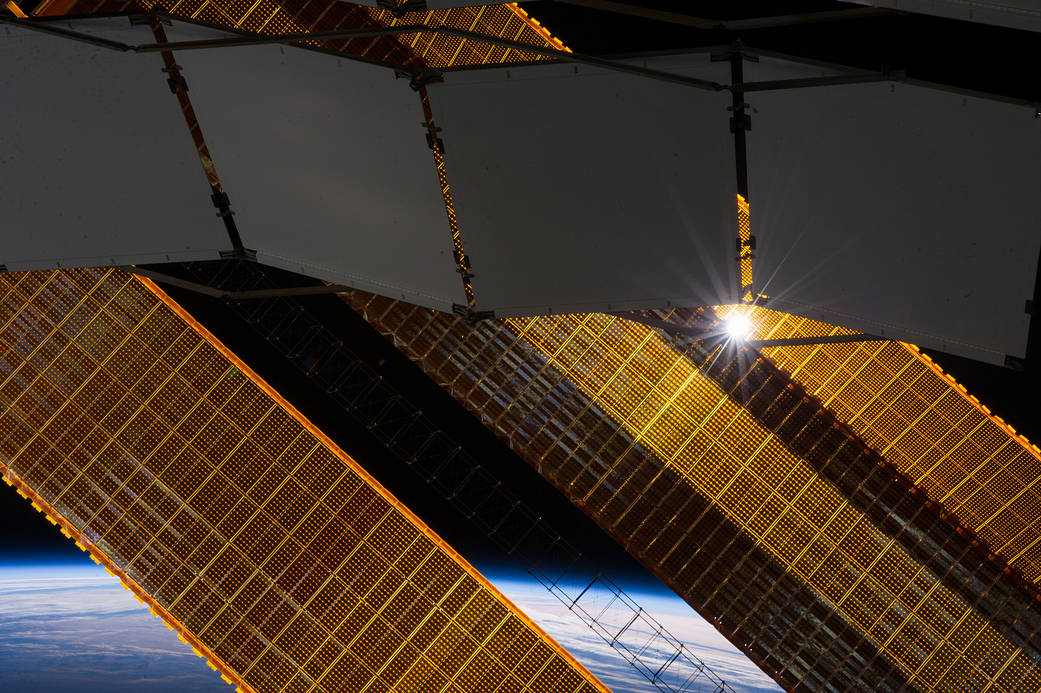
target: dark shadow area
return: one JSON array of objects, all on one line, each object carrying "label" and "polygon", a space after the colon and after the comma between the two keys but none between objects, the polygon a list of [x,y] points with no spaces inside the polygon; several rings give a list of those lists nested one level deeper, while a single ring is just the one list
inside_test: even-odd
[{"label": "dark shadow area", "polygon": [[[1037,33],[919,14],[891,13],[837,21],[780,23],[762,28],[702,29],[555,1],[525,2],[521,6],[576,52],[606,55],[691,49],[727,45],[739,39],[749,48],[774,51],[811,60],[829,62],[867,70],[904,70],[910,78],[1035,101],[1041,97],[1041,89],[1027,73],[1036,53]],[[718,0],[693,4],[682,0],[656,0],[649,2],[622,0],[622,4],[677,13],[717,21],[768,18],[852,9],[851,3],[822,0],[773,2],[765,1],[735,3]]]},{"label": "dark shadow area", "polygon": [[[325,295],[232,302],[226,302],[164,285],[164,289],[441,536],[471,561],[482,565],[523,566],[547,560],[548,548],[559,540],[568,547],[565,565],[580,551],[584,562],[637,587],[655,580],[547,485],[542,478],[336,295]],[[293,287],[314,284],[314,279],[251,263],[238,266],[198,263],[175,271],[195,281],[207,278],[222,286]],[[508,557],[502,547],[518,545],[518,556]]]},{"label": "dark shadow area", "polygon": [[13,487],[0,483],[0,525],[5,529],[0,535],[0,564],[13,562],[30,564],[69,563],[92,564],[86,554],[76,547],[73,541],[63,536],[55,526],[49,522],[43,514],[35,510],[28,499],[20,497]]}]

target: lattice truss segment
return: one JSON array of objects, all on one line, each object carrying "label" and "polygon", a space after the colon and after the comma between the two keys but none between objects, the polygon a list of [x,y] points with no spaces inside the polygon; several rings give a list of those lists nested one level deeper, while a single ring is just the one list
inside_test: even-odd
[{"label": "lattice truss segment", "polygon": [[606,689],[416,517],[155,286],[118,270],[81,270],[0,275],[0,473],[133,592],[227,679],[246,691],[525,691],[606,693]]},{"label": "lattice truss segment", "polygon": [[[351,299],[364,315],[543,474],[787,688],[813,690],[872,690],[908,686],[925,690],[979,690],[1038,691],[1041,685],[1037,646],[1041,617],[1037,593],[988,556],[985,546],[888,462],[782,371],[744,351],[683,351],[662,333],[628,320],[594,314],[488,322],[475,326],[389,300],[354,294]],[[683,322],[705,321],[707,314],[686,312]],[[912,349],[907,358],[930,372]]]}]

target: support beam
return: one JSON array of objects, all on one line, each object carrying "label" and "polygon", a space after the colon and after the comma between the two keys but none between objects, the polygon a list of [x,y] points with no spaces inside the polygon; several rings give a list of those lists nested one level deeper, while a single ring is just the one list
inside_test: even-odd
[{"label": "support beam", "polygon": [[136,266],[127,266],[119,268],[131,273],[148,278],[158,283],[183,289],[216,298],[233,301],[252,300],[282,297],[290,297],[339,293],[351,291],[352,287],[336,284],[321,284],[308,286],[239,291],[228,291],[219,289],[203,284],[179,278],[149,269]]},{"label": "support beam", "polygon": [[777,27],[829,22],[902,15],[906,12],[874,7],[855,8],[762,17],[737,20],[722,21],[721,28],[730,31],[744,31]]},{"label": "support beam", "polygon": [[[188,130],[195,147],[212,192],[211,200],[223,222],[227,235],[236,255],[245,257],[249,251],[244,247],[231,209],[229,196],[222,186],[189,95],[187,84],[171,50],[161,50],[161,55],[165,66],[162,71],[167,74],[167,83],[177,99]],[[161,45],[169,45],[163,25],[159,18],[152,16],[147,22],[157,43]]]},{"label": "support beam", "polygon": [[809,78],[774,80],[754,82],[736,83],[729,87],[735,93],[739,92],[743,93],[828,86],[859,84],[889,81],[906,81],[906,73],[901,70],[897,71],[872,72],[861,74],[838,75]]},{"label": "support beam", "polygon": [[748,340],[742,341],[743,344],[756,349],[778,347],[848,343],[891,341],[889,338],[861,333],[855,334],[837,335],[780,339]]},{"label": "support beam", "polygon": [[688,327],[665,321],[647,317],[637,312],[626,312],[621,311],[608,314],[673,334],[686,336],[698,340],[722,337],[727,336],[727,332],[722,329],[707,330],[696,327]]},{"label": "support beam", "polygon": [[[450,36],[512,49],[564,62],[591,66],[712,91],[723,91],[727,86],[715,82],[688,76],[644,68],[637,65],[539,46],[472,31],[443,26],[411,25],[277,35],[260,35],[163,43],[131,45],[53,26],[44,22],[0,17],[0,23],[6,23],[89,43],[114,50],[144,53],[222,48],[262,45],[295,45],[320,41],[405,35],[423,33]],[[164,16],[153,12],[152,16]],[[408,69],[405,65],[397,69]]]},{"label": "support beam", "polygon": [[631,74],[713,91],[722,91],[726,86],[715,82],[677,74],[644,68],[639,66],[607,59],[544,47],[472,31],[445,26],[403,25],[401,26],[277,35],[249,36],[131,46],[130,50],[141,53],[169,50],[194,50],[272,44],[295,44],[318,41],[428,33],[455,37],[502,47],[553,59],[563,62],[588,65],[594,67]]},{"label": "support beam", "polygon": [[[591,66],[712,91],[729,90],[747,92],[887,81],[899,81],[918,86],[1005,103],[1036,107],[1041,112],[1041,103],[939,83],[910,78],[901,71],[877,73],[842,65],[832,65],[832,68],[850,70],[850,75],[794,80],[783,80],[743,83],[728,85],[678,74],[648,69],[632,64],[542,47],[451,27],[436,27],[417,25],[269,36],[251,35],[221,39],[190,41],[162,44],[132,45],[58,27],[53,25],[54,18],[17,19],[0,15],[0,24],[9,24],[91,44],[113,50],[146,53],[167,50],[191,50],[269,44],[292,45],[306,49],[315,47],[305,44],[315,41],[425,33],[447,35],[509,48],[542,56],[557,61]],[[756,54],[805,63],[805,58],[773,51],[757,49]],[[411,66],[395,65],[374,61],[379,65],[397,70],[408,70]],[[219,27],[196,21],[184,20],[193,25]],[[475,68],[463,67],[450,69],[461,71]],[[332,52],[337,56],[351,58],[346,54]],[[149,16],[168,16],[153,12]]]},{"label": "support beam", "polygon": [[[754,253],[755,243],[751,223],[748,176],[746,132],[751,129],[751,117],[748,111],[748,105],[744,100],[744,92],[736,89],[731,89],[732,100],[731,107],[730,130],[733,140],[737,198],[737,207],[735,211],[737,226],[736,246],[738,251],[735,267],[739,301],[746,302],[753,300],[755,296],[754,285]],[[745,58],[742,41],[738,40],[733,43],[726,59],[730,62],[731,84],[740,84],[744,82],[743,67]]]},{"label": "support beam", "polygon": [[342,293],[352,291],[351,287],[338,284],[324,284],[320,285],[261,290],[252,290],[227,293],[226,299],[237,301],[263,299],[279,297],[289,297],[332,294]]},{"label": "support beam", "polygon": [[144,268],[135,266],[126,266],[118,268],[126,271],[152,280],[158,283],[191,291],[212,297],[219,298],[225,298],[229,292],[224,291],[199,283],[182,279]]},{"label": "support beam", "polygon": [[129,51],[133,48],[127,44],[84,33],[66,29],[53,25],[49,22],[41,22],[28,18],[22,19],[0,15],[0,24],[8,24],[68,39],[93,45],[111,50],[123,52]]}]

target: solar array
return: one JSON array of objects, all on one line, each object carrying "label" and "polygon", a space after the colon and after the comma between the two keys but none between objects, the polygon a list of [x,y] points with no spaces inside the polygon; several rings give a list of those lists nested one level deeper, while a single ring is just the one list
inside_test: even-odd
[{"label": "solar array", "polygon": [[[1035,690],[1041,685],[1035,652],[1041,620],[1034,573],[1028,554],[998,558],[947,511],[952,504],[940,466],[918,487],[897,446],[878,446],[878,437],[855,420],[848,424],[800,386],[797,365],[787,361],[796,377],[745,347],[678,347],[668,334],[621,317],[593,314],[506,319],[469,326],[461,319],[377,297],[353,293],[352,304],[489,427],[785,687],[833,690],[897,689],[906,681],[925,690],[964,690],[991,685],[1000,690]],[[895,343],[876,357],[863,346],[833,345],[810,347],[816,354],[864,349],[859,370],[893,411],[893,426],[926,419],[918,390],[978,421],[968,434],[942,425],[932,434],[941,450],[957,439],[979,466],[1000,449],[1036,467],[1039,453],[991,417],[914,349]],[[1029,481],[988,484],[984,498],[1011,509],[1033,486]],[[679,325],[709,324],[716,318],[706,312],[662,314]],[[811,334],[822,326],[779,315],[793,334]],[[894,361],[912,378],[914,389],[884,379]],[[1007,563],[1016,558],[1028,579],[1011,579]],[[1034,532],[1020,524],[1012,532]]]},{"label": "solar array", "polygon": [[80,545],[118,577],[229,680],[247,691],[525,691],[587,693],[607,690],[415,516],[172,301],[148,283],[118,270],[0,274],[3,282],[1,472]]},{"label": "solar array", "polygon": [[[334,0],[45,1],[32,20],[4,19],[1,116],[22,128],[0,155],[18,174],[0,199],[0,213],[16,231],[0,250],[0,472],[233,683],[250,691],[605,691],[601,684],[343,452],[154,285],[113,266],[225,259],[268,264],[352,288],[345,300],[524,459],[784,687],[793,690],[1041,691],[1041,454],[906,341],[997,364],[1019,365],[1026,354],[1041,237],[1041,127],[1034,104],[743,48],[609,59],[575,54],[515,5],[345,3]],[[1030,8],[980,4],[983,22],[1032,26]],[[749,324],[749,339],[720,337],[725,318],[738,314]]]}]

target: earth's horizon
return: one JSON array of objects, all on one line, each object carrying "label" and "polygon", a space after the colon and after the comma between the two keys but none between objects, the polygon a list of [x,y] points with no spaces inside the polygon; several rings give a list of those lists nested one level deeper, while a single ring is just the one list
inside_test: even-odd
[{"label": "earth's horizon", "polygon": [[[41,693],[75,691],[82,693],[120,693],[131,690],[152,693],[227,693],[233,690],[151,613],[98,565],[27,558],[0,562],[0,678],[5,693]],[[484,573],[509,598],[615,693],[660,693],[656,688],[553,596],[523,572],[505,572],[501,569]],[[675,595],[664,591],[646,591],[633,596],[671,632],[686,644],[738,693],[764,693],[781,689]],[[693,685],[684,691],[711,691],[714,687]]]}]

